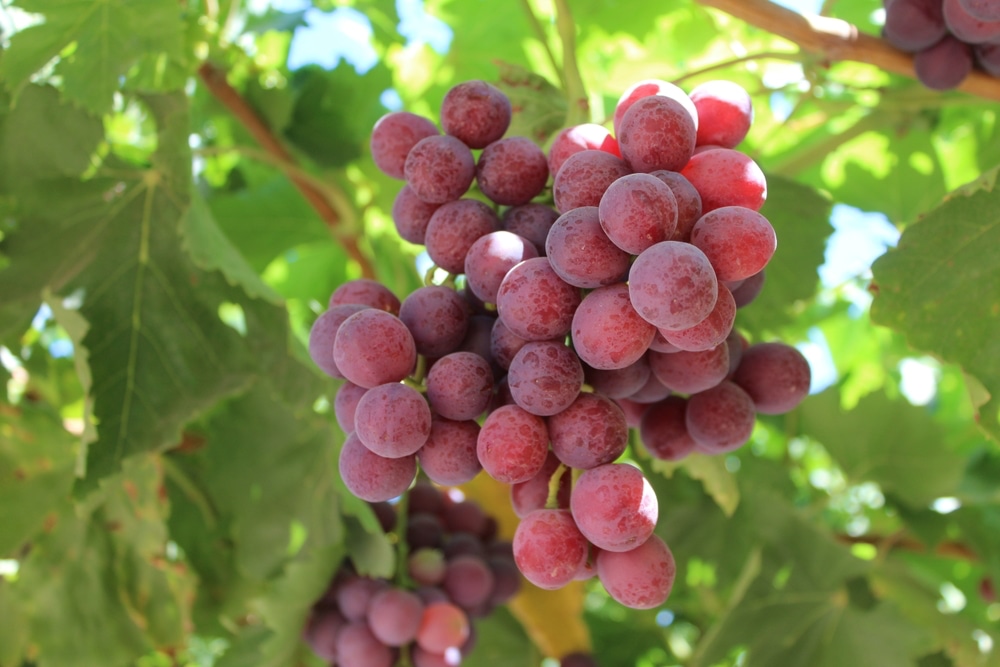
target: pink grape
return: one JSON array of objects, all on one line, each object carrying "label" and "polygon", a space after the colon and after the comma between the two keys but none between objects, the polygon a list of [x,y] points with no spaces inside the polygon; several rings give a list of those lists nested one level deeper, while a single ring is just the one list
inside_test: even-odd
[{"label": "pink grape", "polygon": [[416,347],[412,336],[404,323],[398,318],[386,312],[369,308],[355,313],[346,319],[339,328],[333,348],[334,361],[339,369],[348,380],[357,385],[368,388],[383,384],[402,381],[413,370],[416,360]]},{"label": "pink grape", "polygon": [[724,342],[733,328],[736,312],[736,304],[731,292],[721,283],[718,287],[718,298],[712,312],[703,320],[694,326],[683,330],[673,331],[664,330],[660,332],[667,341],[681,350],[694,352],[709,350]]},{"label": "pink grape", "polygon": [[355,433],[351,433],[346,439],[340,453],[339,462],[340,476],[348,490],[356,497],[371,502],[385,501],[399,496],[406,490],[416,475],[416,459],[413,455],[397,458],[386,458],[373,453],[362,442]]},{"label": "pink grape", "polygon": [[413,337],[417,353],[429,357],[439,357],[454,351],[460,346],[468,330],[471,313],[469,306],[455,290],[442,286],[429,285],[418,288],[404,299],[399,312],[399,318],[407,327]]},{"label": "pink grape", "polygon": [[494,360],[502,369],[507,370],[514,357],[521,348],[530,341],[517,335],[506,326],[501,318],[497,318],[491,331],[490,348],[491,354]]},{"label": "pink grape", "polygon": [[982,44],[974,46],[974,51],[977,62],[982,69],[994,77],[1000,77],[1000,43],[996,44]]},{"label": "pink grape", "polygon": [[424,547],[410,551],[407,561],[408,572],[417,584],[428,586],[434,586],[440,584],[444,579],[446,568],[446,562],[443,553],[436,549]]},{"label": "pink grape", "polygon": [[451,201],[439,207],[430,218],[425,235],[425,245],[428,254],[438,267],[450,273],[459,274],[465,270],[465,258],[471,247],[479,238],[497,230],[499,226],[499,219],[494,211],[483,202],[475,199],[464,198]]},{"label": "pink grape", "polygon": [[546,238],[552,225],[559,216],[558,212],[550,206],[538,203],[528,203],[528,204],[508,208],[501,217],[501,228],[517,235],[531,242],[538,252],[539,256],[544,255]]},{"label": "pink grape", "polygon": [[777,242],[775,231],[769,221],[758,212],[738,206],[726,206],[711,211],[703,215],[694,226],[691,233],[691,243],[703,251],[715,270],[719,281],[743,280],[761,271],[770,260],[776,250]]},{"label": "pink grape", "polygon": [[[536,475],[525,481],[510,485],[511,506],[517,517],[522,519],[536,509],[545,509],[548,498],[550,480],[560,465],[560,461],[553,452],[549,451],[542,467]],[[556,499],[556,509],[568,509],[571,489],[571,476],[568,471],[564,471],[559,480]]]},{"label": "pink grape", "polygon": [[735,148],[746,137],[753,120],[753,111],[751,98],[747,91],[737,83],[726,80],[713,80],[698,85],[690,92],[690,98],[698,113],[697,145],[711,144],[727,148]]},{"label": "pink grape", "polygon": [[[633,403],[641,404],[644,410],[646,405],[661,401],[672,393],[672,388],[667,386],[657,377],[655,373],[651,372],[645,384],[638,390],[634,393],[626,397],[627,401]],[[654,356],[651,352],[647,357],[649,361],[651,370]]]},{"label": "pink grape", "polygon": [[544,464],[549,444],[549,437],[544,420],[516,405],[506,405],[490,413],[482,425],[477,442],[477,453],[484,470],[493,478],[503,483],[512,484],[525,481],[535,476]]},{"label": "pink grape", "polygon": [[601,150],[584,150],[570,156],[563,164],[554,180],[553,187],[553,197],[557,211],[561,214],[582,206],[598,206],[601,198],[609,185],[631,171],[622,159]]},{"label": "pink grape", "polygon": [[426,379],[427,398],[436,413],[446,418],[459,421],[476,418],[486,410],[493,392],[493,376],[489,363],[481,356],[471,352],[459,351],[441,358],[431,366]]},{"label": "pink grape", "polygon": [[369,604],[367,614],[368,625],[372,633],[379,641],[388,646],[402,646],[414,640],[420,625],[420,619],[425,605],[416,594],[401,588],[389,587],[375,594]]},{"label": "pink grape", "polygon": [[690,98],[683,90],[674,84],[658,79],[645,79],[634,83],[622,93],[616,105],[613,116],[613,125],[616,137],[621,135],[621,123],[626,113],[633,104],[640,99],[655,95],[668,98],[679,104],[689,116],[693,124],[697,127],[699,123],[697,110]]},{"label": "pink grape", "polygon": [[374,636],[367,623],[363,621],[355,621],[344,627],[339,634],[337,640],[337,652],[338,660],[337,665],[341,667],[392,667],[395,661],[395,657],[391,648],[387,646]]},{"label": "pink grape", "polygon": [[645,385],[651,373],[648,363],[644,356],[632,364],[621,369],[595,369],[589,366],[585,368],[585,382],[593,387],[595,392],[602,394],[611,399],[625,398],[638,391]]},{"label": "pink grape", "polygon": [[538,257],[539,253],[531,242],[513,233],[505,231],[493,231],[479,238],[470,247],[464,259],[464,270],[467,285],[478,298],[487,303],[496,303],[497,295],[501,282],[510,269],[522,261]]},{"label": "pink grape", "polygon": [[482,468],[476,453],[478,436],[480,428],[477,422],[472,420],[454,421],[434,414],[430,434],[426,442],[417,454],[421,469],[433,482],[448,486],[457,486],[472,480]]},{"label": "pink grape", "polygon": [[334,594],[338,609],[347,621],[360,621],[365,619],[372,598],[379,592],[387,588],[388,584],[383,580],[357,575],[350,575],[338,582]]},{"label": "pink grape", "polygon": [[523,517],[515,531],[513,543],[514,558],[518,568],[527,580],[542,589],[553,590],[568,584],[587,559],[589,544],[577,526],[570,511],[559,509],[538,509]]},{"label": "pink grape", "polygon": [[[615,401],[622,409],[626,417],[626,421],[630,428],[639,428],[642,416],[649,406],[649,404],[637,402],[627,398],[625,399],[615,399]],[[667,394],[670,394],[668,389]]]},{"label": "pink grape", "polygon": [[476,170],[476,180],[481,192],[492,201],[501,205],[517,206],[527,204],[545,188],[549,174],[547,160],[542,150],[532,141],[525,137],[510,137],[493,142],[485,147],[478,160]]},{"label": "pink grape", "polygon": [[622,552],[601,551],[597,558],[597,566],[598,576],[602,584],[612,598],[624,606],[636,609],[651,609],[662,605],[670,595],[676,575],[676,563],[671,551],[659,536],[653,534],[646,542],[630,551]]},{"label": "pink grape", "polygon": [[655,333],[655,328],[637,312],[630,297],[629,286],[622,282],[593,290],[581,302],[572,320],[572,338],[574,349],[581,360],[593,368],[606,370],[626,367],[638,361],[646,351]]},{"label": "pink grape", "polygon": [[337,334],[341,325],[350,315],[368,308],[369,306],[357,304],[344,304],[331,307],[317,318],[310,329],[308,348],[311,360],[325,373],[333,378],[340,378],[344,377],[334,360],[333,349]]},{"label": "pink grape", "polygon": [[458,648],[464,643],[469,636],[470,630],[469,620],[464,611],[454,604],[442,602],[428,604],[424,609],[416,639],[417,646],[428,652],[442,654],[449,649]]},{"label": "pink grape", "polygon": [[725,206],[740,206],[756,211],[760,209],[766,199],[767,191],[765,176],[758,165],[748,156],[736,150],[724,148],[714,148],[697,154],[681,169],[681,173],[691,182],[701,195],[703,214]]},{"label": "pink grape", "polygon": [[329,298],[329,306],[332,310],[336,306],[351,304],[358,304],[388,312],[394,315],[398,315],[400,307],[400,300],[386,287],[375,280],[360,278],[345,282],[336,288]]},{"label": "pink grape", "polygon": [[753,344],[745,350],[733,379],[752,399],[757,412],[764,414],[782,414],[795,408],[808,395],[811,379],[811,371],[807,360],[795,347],[779,342]]},{"label": "pink grape", "polygon": [[433,122],[427,118],[405,111],[395,111],[382,116],[374,125],[370,139],[370,150],[373,160],[380,171],[393,178],[404,179],[404,166],[407,155],[416,143],[426,137],[439,135],[439,131]]},{"label": "pink grape", "polygon": [[559,169],[568,157],[583,150],[601,150],[621,158],[617,141],[608,129],[600,125],[592,123],[585,123],[566,128],[560,131],[552,141],[549,149],[548,160],[549,170],[553,177],[558,173]]},{"label": "pink grape", "polygon": [[335,415],[339,425],[346,435],[355,430],[355,414],[357,405],[361,398],[369,390],[349,382],[345,382],[338,390],[336,395],[334,404],[335,410]]},{"label": "pink grape", "polygon": [[1000,21],[1000,6],[993,0],[961,0],[961,4],[968,13],[982,21]]},{"label": "pink grape", "polygon": [[632,465],[610,463],[585,470],[575,482],[570,501],[572,515],[581,533],[594,545],[603,550],[619,552],[631,550],[646,541],[655,529],[658,516],[658,504],[655,492],[641,470]]},{"label": "pink grape", "polygon": [[471,610],[484,603],[488,600],[493,590],[494,584],[493,574],[483,558],[467,555],[460,555],[450,560],[447,565],[443,587],[453,603],[466,610]]},{"label": "pink grape", "polygon": [[404,166],[404,177],[418,198],[430,204],[440,204],[459,199],[468,189],[475,177],[475,161],[470,149],[458,139],[448,135],[435,135],[420,140],[408,153]]},{"label": "pink grape", "polygon": [[648,408],[642,415],[639,430],[642,443],[653,457],[661,460],[678,461],[695,451],[697,444],[687,431],[685,416],[687,400],[678,396],[670,396]]},{"label": "pink grape", "polygon": [[411,387],[400,383],[390,383],[371,388],[359,401],[355,414],[355,433],[367,448],[380,456],[395,459],[414,455],[426,442],[431,430],[431,411],[422,394]]},{"label": "pink grape", "polygon": [[519,350],[511,362],[507,377],[511,394],[517,404],[529,413],[543,417],[553,415],[566,409],[578,396],[584,380],[584,372],[577,354],[560,341],[538,341],[528,343]]},{"label": "pink grape", "polygon": [[914,68],[918,78],[923,85],[931,89],[941,91],[953,89],[959,86],[971,72],[973,67],[973,51],[970,45],[952,36],[948,35],[932,46],[917,53],[914,58]]},{"label": "pink grape", "polygon": [[666,241],[650,247],[637,257],[630,270],[629,283],[629,293],[632,304],[643,319],[660,329],[679,330],[692,327],[710,314],[718,297],[718,282],[710,262],[701,250],[689,244],[676,241]]},{"label": "pink grape", "polygon": [[587,206],[571,210],[559,217],[551,227],[545,245],[545,253],[553,270],[566,282],[580,288],[594,288],[618,282],[627,274],[631,258],[629,254],[612,242],[602,227],[597,207]]},{"label": "pink grape", "polygon": [[678,217],[677,201],[670,186],[656,176],[644,173],[624,175],[609,186],[602,197],[599,206],[600,225],[611,241],[625,252],[636,255],[652,245],[672,238],[676,229]]},{"label": "pink grape", "polygon": [[616,134],[623,159],[632,171],[648,173],[657,170],[680,171],[691,158],[695,147],[697,126],[688,109],[673,99],[657,95],[639,98],[629,107],[622,118]]},{"label": "pink grape", "polygon": [[304,634],[304,639],[317,657],[328,662],[334,662],[337,656],[336,651],[336,643],[340,630],[348,623],[338,610],[327,608],[318,608],[312,614]]},{"label": "pink grape", "polygon": [[609,398],[595,393],[581,393],[568,408],[548,418],[547,423],[553,452],[563,463],[575,469],[589,469],[615,461],[625,450],[628,443],[628,427],[623,410]]},{"label": "pink grape", "polygon": [[497,297],[497,308],[499,316],[513,333],[529,340],[549,340],[562,337],[569,333],[575,312],[581,301],[580,290],[562,280],[554,271],[546,258],[540,257],[523,261],[510,270],[502,282]]},{"label": "pink grape", "polygon": [[729,371],[729,348],[724,342],[708,350],[693,352],[682,351],[673,353],[664,353],[650,352],[648,359],[653,375],[666,386],[679,393],[693,394],[712,388],[724,380]]},{"label": "pink grape", "polygon": [[699,450],[712,454],[718,454],[728,452],[738,448],[748,441],[754,428],[756,412],[751,398],[740,386],[728,381],[724,381],[718,385],[705,391],[694,394],[689,398],[685,417],[685,421],[689,434],[698,444]]},{"label": "pink grape", "polygon": [[429,204],[419,199],[409,185],[404,185],[395,197],[391,211],[391,216],[398,234],[403,239],[411,243],[420,245],[424,244],[427,226],[431,217],[441,204]]},{"label": "pink grape", "polygon": [[944,19],[941,0],[895,0],[886,6],[884,33],[887,40],[899,49],[909,52],[915,52],[928,48],[945,36],[947,29]]},{"label": "pink grape", "polygon": [[696,188],[681,173],[664,170],[655,170],[649,174],[655,176],[669,186],[676,200],[678,213],[677,218],[677,224],[673,235],[666,240],[689,241],[691,229],[702,215],[702,206],[701,197]]},{"label": "pink grape", "polygon": [[996,41],[1000,34],[1000,19],[989,21],[980,19],[968,11],[964,5],[964,0],[943,0],[943,15],[947,26],[952,35],[958,39],[968,44],[975,44]]},{"label": "pink grape", "polygon": [[468,146],[476,149],[483,148],[502,137],[510,125],[512,114],[511,104],[506,94],[496,87],[482,80],[471,80],[454,85],[446,94],[441,104],[441,125],[446,133],[459,139]]},{"label": "pink grape", "polygon": [[762,270],[757,273],[745,279],[740,286],[732,290],[732,293],[737,309],[742,308],[753,302],[763,289],[765,278],[765,271]]}]

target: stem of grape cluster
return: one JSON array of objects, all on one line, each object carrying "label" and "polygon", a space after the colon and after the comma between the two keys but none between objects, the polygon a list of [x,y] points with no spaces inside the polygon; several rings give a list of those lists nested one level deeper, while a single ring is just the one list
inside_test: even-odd
[{"label": "stem of grape cluster", "polygon": [[590,122],[589,102],[577,61],[575,44],[577,27],[575,23],[567,0],[555,0],[556,18],[557,28],[562,44],[563,77],[565,81],[565,90],[568,103],[566,126]]},{"label": "stem of grape cluster", "polygon": [[558,495],[562,477],[567,468],[565,464],[561,463],[549,479],[547,501],[546,499],[545,509],[558,509]]}]

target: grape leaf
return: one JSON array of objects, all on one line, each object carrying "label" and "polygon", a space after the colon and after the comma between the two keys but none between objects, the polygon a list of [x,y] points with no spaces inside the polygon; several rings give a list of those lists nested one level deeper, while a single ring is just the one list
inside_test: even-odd
[{"label": "grape leaf", "polygon": [[14,35],[0,62],[0,75],[12,91],[20,92],[31,76],[56,57],[61,57],[54,71],[63,79],[62,94],[93,114],[101,114],[111,109],[114,94],[119,88],[120,79],[144,54],[163,53],[173,58],[182,59],[183,36],[182,5],[171,0],[149,0],[139,3],[128,0],[96,0],[92,2],[79,2],[75,0],[19,0],[16,5],[24,11],[45,14],[45,22],[25,28]]},{"label": "grape leaf", "polygon": [[840,393],[835,389],[830,389],[803,402],[799,410],[802,431],[821,442],[851,482],[873,481],[914,508],[925,506],[940,496],[953,495],[962,477],[967,461],[947,445],[943,431],[924,409],[912,405],[902,399],[890,399],[883,393],[870,394],[860,400],[855,408],[845,412],[840,407]]},{"label": "grape leaf", "polygon": [[567,115],[567,103],[563,93],[543,77],[525,68],[498,60],[498,79],[495,85],[506,94],[512,105],[512,120],[505,136],[519,136],[528,137],[538,144],[543,144],[564,125]]},{"label": "grape leaf", "polygon": [[1000,267],[992,250],[1000,243],[1000,188],[995,187],[998,171],[994,169],[975,182],[949,195],[942,204],[905,230],[896,248],[890,250],[873,265],[875,298],[871,313],[873,321],[901,332],[912,346],[962,366],[965,371],[978,379],[989,393],[989,400],[979,407],[979,425],[993,438],[1000,441]]},{"label": "grape leaf", "polygon": [[695,453],[678,462],[671,462],[659,460],[653,460],[649,463],[651,469],[671,477],[678,468],[682,468],[693,479],[700,480],[704,486],[705,490],[713,499],[727,517],[731,517],[738,507],[740,498],[739,488],[732,474],[726,469],[724,457],[718,456],[711,456]]},{"label": "grape leaf", "polygon": [[0,667],[11,667],[23,665],[22,657],[29,640],[27,623],[21,606],[14,596],[11,585],[4,577],[0,576],[0,619],[4,619],[0,626]]},{"label": "grape leaf", "polygon": [[18,406],[0,403],[0,557],[10,555],[46,523],[53,520],[52,508],[69,493],[73,482],[73,470],[77,449],[74,437],[64,429],[59,416],[52,411],[26,403]]},{"label": "grape leaf", "polygon": [[476,641],[472,652],[461,660],[464,667],[517,667],[538,664],[541,658],[538,650],[530,641],[523,628],[505,607],[497,607],[486,618],[476,619]]}]

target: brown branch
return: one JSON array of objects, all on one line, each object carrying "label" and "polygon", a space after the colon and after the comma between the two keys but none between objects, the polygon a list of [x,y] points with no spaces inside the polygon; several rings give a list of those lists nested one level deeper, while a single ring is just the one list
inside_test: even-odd
[{"label": "brown branch", "polygon": [[342,217],[328,197],[305,178],[295,173],[298,169],[294,158],[237,90],[228,83],[225,71],[205,61],[199,68],[198,72],[202,81],[211,94],[232,113],[263,149],[277,161],[285,165],[284,172],[332,232],[335,238],[341,243],[349,257],[359,264],[363,277],[374,278],[375,272],[372,263],[361,250],[356,236],[339,230]]},{"label": "brown branch", "polygon": [[[900,550],[918,553],[928,553],[927,546],[915,539],[903,536],[887,536],[874,535],[852,536],[844,534],[837,534],[836,540],[846,545],[860,544],[867,544],[877,547],[887,547],[892,550]],[[961,542],[948,541],[939,543],[933,548],[934,555],[949,558],[971,561],[978,561],[979,557],[971,548]]]},{"label": "brown branch", "polygon": [[[829,61],[848,60],[870,64],[890,72],[916,78],[912,55],[896,49],[882,39],[860,32],[854,25],[839,19],[813,15],[804,15],[777,5],[767,0],[698,0],[701,4],[716,8],[748,23],[795,42],[802,50],[818,54]],[[987,99],[1000,101],[1000,80],[975,69],[957,89]]]}]

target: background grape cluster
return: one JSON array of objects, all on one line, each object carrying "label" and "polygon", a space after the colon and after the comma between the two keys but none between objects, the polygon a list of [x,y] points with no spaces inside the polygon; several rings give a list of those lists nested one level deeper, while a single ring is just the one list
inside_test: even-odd
[{"label": "background grape cluster", "polygon": [[946,90],[958,87],[976,66],[993,76],[1000,77],[1000,4],[992,0],[883,0],[886,14],[883,37],[898,49],[915,54],[914,65],[917,76],[924,85],[934,90]]},{"label": "background grape cluster", "polygon": [[763,287],[764,269],[777,247],[774,229],[758,211],[767,197],[765,176],[751,158],[735,149],[748,132],[753,114],[747,91],[728,81],[711,81],[688,93],[662,80],[643,80],[626,89],[615,108],[613,132],[595,123],[571,127],[556,135],[547,153],[525,137],[505,136],[511,117],[511,103],[500,90],[481,80],[453,86],[441,105],[442,134],[429,119],[404,111],[386,114],[373,128],[370,151],[381,171],[405,181],[392,210],[401,237],[424,246],[434,265],[423,286],[400,300],[381,284],[361,278],[338,287],[310,333],[310,355],[327,374],[346,380],[334,400],[338,422],[348,435],[339,458],[340,475],[353,494],[374,503],[404,495],[420,469],[431,482],[449,487],[471,481],[481,470],[511,488],[511,503],[520,520],[511,549],[518,570],[534,585],[551,590],[595,575],[615,600],[634,609],[656,608],[667,599],[677,572],[671,550],[654,531],[660,514],[656,496],[640,469],[620,460],[635,428],[648,455],[676,461],[692,453],[722,454],[740,447],[750,438],[757,413],[779,414],[794,408],[810,388],[810,366],[796,349],[780,342],[750,342],[733,328],[737,309],[750,303]]}]

